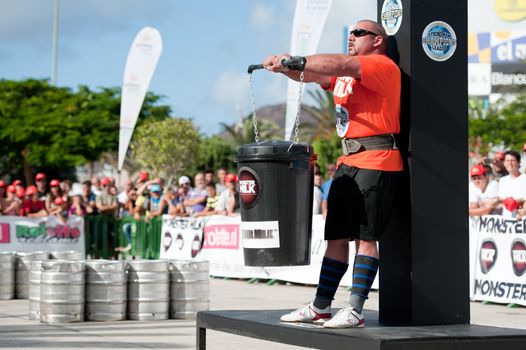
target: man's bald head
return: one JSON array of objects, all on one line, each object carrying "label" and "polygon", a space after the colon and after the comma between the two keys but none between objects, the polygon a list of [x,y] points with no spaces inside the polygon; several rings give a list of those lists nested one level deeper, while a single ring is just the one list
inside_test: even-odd
[{"label": "man's bald head", "polygon": [[385,30],[382,25],[374,21],[370,20],[361,20],[356,24],[361,24],[366,23],[367,25],[367,29],[377,34],[386,40],[388,36]]},{"label": "man's bald head", "polygon": [[375,52],[378,53],[385,54],[387,50],[387,42],[388,36],[385,30],[382,25],[374,21],[370,20],[359,20],[353,28],[359,28],[367,30],[373,33],[377,34],[375,41]]}]

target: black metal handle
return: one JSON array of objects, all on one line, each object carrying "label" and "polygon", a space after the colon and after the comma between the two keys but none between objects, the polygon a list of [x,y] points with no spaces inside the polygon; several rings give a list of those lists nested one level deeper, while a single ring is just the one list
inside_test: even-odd
[{"label": "black metal handle", "polygon": [[[306,63],[306,58],[302,56],[294,56],[289,58],[283,57],[281,60],[281,65],[286,68],[293,70],[303,71],[304,67]],[[263,64],[256,64],[252,65],[249,65],[247,72],[250,74],[255,70],[264,69],[264,68]]]},{"label": "black metal handle", "polygon": [[248,70],[248,74],[250,74],[255,70],[263,69],[264,68],[263,64],[255,64],[253,65],[249,65]]}]

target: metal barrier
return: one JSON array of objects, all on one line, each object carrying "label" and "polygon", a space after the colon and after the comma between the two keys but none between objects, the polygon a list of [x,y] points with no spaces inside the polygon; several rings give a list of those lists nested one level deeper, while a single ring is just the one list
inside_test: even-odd
[{"label": "metal barrier", "polygon": [[144,259],[158,259],[160,252],[160,246],[162,223],[162,217],[157,217],[147,221],[143,219],[137,221],[133,217],[129,216],[119,219],[106,215],[89,215],[85,217],[85,237],[86,255],[92,258],[100,258],[107,259],[113,257],[117,257],[116,247],[124,247],[128,244],[124,234],[124,225],[127,224],[131,225],[131,238],[132,242],[130,251],[120,253],[122,257],[133,256],[140,257]]}]

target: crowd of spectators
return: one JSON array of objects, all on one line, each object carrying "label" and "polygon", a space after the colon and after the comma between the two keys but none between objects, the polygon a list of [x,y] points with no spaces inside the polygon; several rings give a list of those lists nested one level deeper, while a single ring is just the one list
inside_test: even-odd
[{"label": "crowd of spectators", "polygon": [[[507,219],[521,219],[526,216],[526,208],[523,206],[526,198],[526,173],[525,164],[521,164],[521,153],[514,150],[510,150],[503,152],[496,152],[492,158],[483,158],[470,169],[469,200],[469,216],[479,216],[492,214],[501,215]],[[522,156],[526,155],[526,144],[523,145]]]},{"label": "crowd of spectators", "polygon": [[[114,178],[108,177],[100,178],[95,176],[90,180],[75,185],[79,188],[75,190],[71,180],[48,179],[44,173],[37,173],[34,184],[24,187],[22,180],[14,180],[10,185],[0,179],[0,215],[35,217],[55,216],[64,223],[69,216],[106,215],[116,218],[131,216],[138,220],[148,220],[165,214],[183,217],[196,217],[214,215],[238,215],[240,204],[237,188],[237,175],[229,174],[225,168],[219,168],[216,175],[214,170],[199,172],[193,176],[193,183],[189,176],[183,175],[167,184],[163,178],[150,179],[148,172],[141,171],[136,177],[125,182],[121,192],[118,191]],[[125,238],[130,242],[131,227],[124,225]]]}]

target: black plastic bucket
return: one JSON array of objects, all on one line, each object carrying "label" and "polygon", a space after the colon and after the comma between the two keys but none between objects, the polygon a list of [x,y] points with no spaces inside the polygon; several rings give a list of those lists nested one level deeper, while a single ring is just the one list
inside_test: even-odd
[{"label": "black plastic bucket", "polygon": [[314,166],[317,157],[311,145],[286,141],[267,141],[240,146],[236,158],[238,169],[239,191],[241,206],[241,237],[243,246],[245,266],[285,266],[306,265],[310,264],[310,248],[312,225],[312,213]]}]

